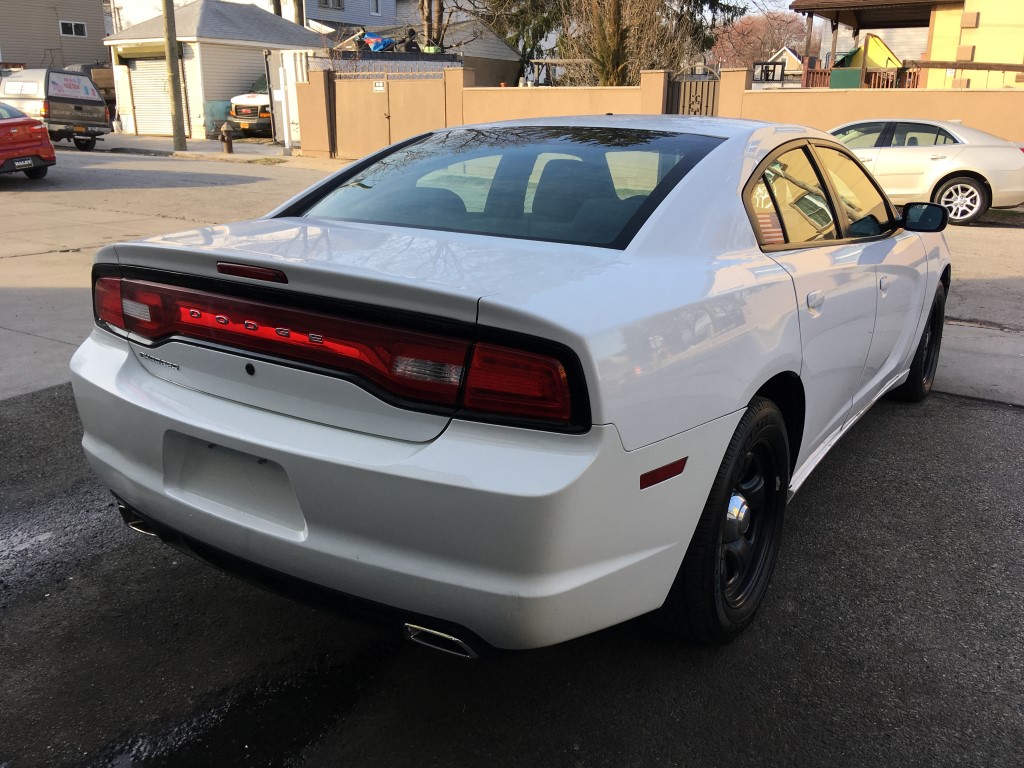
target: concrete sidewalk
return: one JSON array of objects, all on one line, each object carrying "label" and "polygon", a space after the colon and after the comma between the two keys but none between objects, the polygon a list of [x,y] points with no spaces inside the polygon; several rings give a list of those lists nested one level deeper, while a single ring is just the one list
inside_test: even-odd
[{"label": "concrete sidewalk", "polygon": [[[143,136],[111,133],[99,138],[95,151],[100,152],[158,157],[173,157],[234,162],[264,162],[268,164],[287,163],[302,167],[334,171],[353,161],[346,159],[303,158],[300,147],[293,148],[290,155],[285,154],[285,149],[282,145],[273,143],[268,139],[234,139],[233,144],[233,153],[225,153],[220,140],[196,139],[186,139],[186,151],[174,152],[172,136]],[[55,142],[56,149],[75,152],[74,148],[68,141]]]}]

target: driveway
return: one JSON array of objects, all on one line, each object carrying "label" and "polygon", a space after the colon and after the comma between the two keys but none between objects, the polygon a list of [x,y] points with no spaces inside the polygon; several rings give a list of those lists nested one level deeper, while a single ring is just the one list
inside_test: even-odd
[{"label": "driveway", "polygon": [[87,275],[93,249],[102,242],[255,215],[321,177],[325,171],[284,163],[271,166],[64,152],[44,184],[0,177],[6,228],[0,244],[0,705],[0,768],[106,766],[736,766],[1019,766],[1024,740],[1024,476],[1019,467],[1024,410],[1007,404],[1024,390],[1024,357],[1013,357],[1024,333],[1020,325],[1022,230],[998,225],[949,230],[956,260],[940,380],[950,392],[979,386],[990,401],[940,394],[917,406],[881,400],[831,453],[790,504],[781,562],[756,624],[736,642],[716,650],[671,642],[641,619],[556,647],[468,663],[401,642],[394,635],[272,595],[214,571],[120,525],[109,493],[92,477],[79,445],[81,432],[66,375],[67,358],[92,327]]}]

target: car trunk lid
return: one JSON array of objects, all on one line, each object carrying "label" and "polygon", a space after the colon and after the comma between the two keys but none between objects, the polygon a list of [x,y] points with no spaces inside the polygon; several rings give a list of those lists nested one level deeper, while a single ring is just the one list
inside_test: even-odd
[{"label": "car trunk lid", "polygon": [[[418,349],[444,347],[447,339],[465,343],[466,351],[474,338],[479,298],[510,287],[544,279],[556,282],[577,279],[581,263],[571,247],[563,247],[565,260],[552,259],[551,244],[356,224],[282,218],[205,228],[113,247],[124,278],[145,283],[166,282],[186,291],[198,289],[213,295],[205,304],[184,296],[181,312],[197,311],[196,321],[216,330],[209,318],[242,332],[251,320],[252,333],[279,342],[275,335],[294,327],[300,330],[303,357],[317,325],[316,335],[336,340],[345,334],[331,326],[334,320],[365,322],[406,334],[396,342]],[[244,349],[232,342],[176,339],[152,345],[137,339],[134,348],[139,362],[155,376],[217,396],[312,421],[413,442],[429,441],[444,429],[455,409],[446,405],[411,403],[359,376],[333,375],[317,366],[282,358],[296,350],[279,345],[268,351],[254,340]],[[287,283],[238,276],[238,265],[281,274]],[[453,357],[425,365],[432,375],[446,365],[455,367],[458,351],[447,350]],[[391,359],[438,360],[428,354],[399,352]],[[246,301],[233,303],[224,297],[243,297]]]}]

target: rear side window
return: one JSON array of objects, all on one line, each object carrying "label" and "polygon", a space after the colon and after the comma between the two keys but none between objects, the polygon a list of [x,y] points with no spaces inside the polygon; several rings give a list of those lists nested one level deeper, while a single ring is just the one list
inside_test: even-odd
[{"label": "rear side window", "polygon": [[886,124],[884,121],[855,124],[842,129],[834,134],[839,141],[852,148],[869,148],[874,147],[885,128]]},{"label": "rear side window", "polygon": [[915,123],[896,123],[890,146],[897,147],[930,146],[959,143],[952,135],[937,126]]},{"label": "rear side window", "polygon": [[[771,213],[766,201],[771,201],[780,219],[786,243],[796,244],[835,239],[837,235],[834,217],[828,197],[805,149],[801,148],[786,152],[771,162],[752,192],[751,204],[756,212]],[[758,223],[761,229],[762,242],[767,245],[781,243],[772,218],[757,215]]]},{"label": "rear side window", "polygon": [[5,80],[3,83],[3,91],[4,95],[15,96],[34,96],[38,95],[40,91],[38,82],[34,81],[16,80]]},{"label": "rear side window", "polygon": [[506,127],[460,129],[437,133],[398,149],[342,179],[304,212],[304,216],[618,248],[624,248],[672,187],[722,140],[718,138],[660,131],[608,127],[510,126]]},{"label": "rear side window", "polygon": [[850,222],[846,236],[851,237],[869,237],[881,235],[893,230],[894,225],[883,197],[871,180],[849,156],[834,149],[818,146],[815,151],[838,196],[837,206],[841,206]]}]

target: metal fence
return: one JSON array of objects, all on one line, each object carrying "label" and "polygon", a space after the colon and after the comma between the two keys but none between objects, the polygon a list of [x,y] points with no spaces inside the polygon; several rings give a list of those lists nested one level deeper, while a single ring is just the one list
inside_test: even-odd
[{"label": "metal fence", "polygon": [[463,63],[456,54],[402,54],[400,58],[395,54],[384,54],[362,53],[357,56],[348,55],[340,57],[311,56],[308,61],[308,71],[331,71],[337,79],[442,79],[445,69],[462,67]]},{"label": "metal fence", "polygon": [[718,106],[719,79],[711,77],[702,77],[698,79],[685,77],[669,81],[668,96],[665,113],[670,114],[712,116],[717,114]]}]

